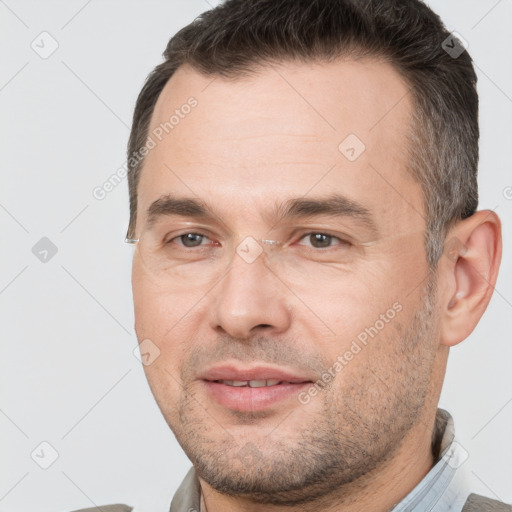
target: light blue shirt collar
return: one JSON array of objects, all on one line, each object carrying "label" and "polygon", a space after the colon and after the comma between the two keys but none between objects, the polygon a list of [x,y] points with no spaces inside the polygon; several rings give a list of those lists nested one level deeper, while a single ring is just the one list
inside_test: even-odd
[{"label": "light blue shirt collar", "polygon": [[461,512],[470,493],[467,483],[467,475],[461,467],[468,457],[467,451],[455,440],[453,419],[450,414],[442,409],[438,409],[436,423],[443,430],[436,435],[442,435],[440,446],[440,458],[434,466],[414,489],[399,503],[393,508],[391,512]]}]

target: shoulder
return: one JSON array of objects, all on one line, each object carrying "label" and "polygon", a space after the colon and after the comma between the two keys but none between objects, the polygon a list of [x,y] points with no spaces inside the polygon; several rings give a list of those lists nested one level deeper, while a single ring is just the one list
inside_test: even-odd
[{"label": "shoulder", "polygon": [[72,511],[73,512],[99,512],[97,511],[106,512],[132,512],[133,508],[124,504],[113,504],[109,505],[103,505],[99,507],[94,507]]},{"label": "shoulder", "polygon": [[475,494],[470,494],[461,512],[512,512],[512,505],[508,505],[500,501],[485,497]]}]

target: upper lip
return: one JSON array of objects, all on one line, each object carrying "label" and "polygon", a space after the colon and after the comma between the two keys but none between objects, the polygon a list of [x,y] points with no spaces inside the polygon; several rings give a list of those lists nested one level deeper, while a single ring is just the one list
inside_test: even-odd
[{"label": "upper lip", "polygon": [[223,364],[221,365],[215,365],[209,368],[200,374],[199,378],[205,380],[211,381],[224,380],[242,381],[261,380],[276,380],[294,383],[311,382],[312,380],[308,377],[300,374],[291,370],[260,365],[247,367],[237,366],[229,364]]}]

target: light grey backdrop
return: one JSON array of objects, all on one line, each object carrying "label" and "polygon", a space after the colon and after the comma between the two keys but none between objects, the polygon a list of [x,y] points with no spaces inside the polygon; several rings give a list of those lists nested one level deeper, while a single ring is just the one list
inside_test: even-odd
[{"label": "light grey backdrop", "polygon": [[[1,226],[0,307],[2,336],[0,419],[1,458],[0,511],[56,512],[121,501],[148,511],[167,511],[172,495],[190,465],[161,416],[146,383],[141,364],[132,353],[137,344],[133,329],[130,281],[130,248],[122,244],[128,220],[126,179],[98,200],[93,192],[114,174],[121,175],[133,106],[144,78],[159,60],[170,36],[215,2],[209,0],[138,1],[74,0],[64,2],[0,0],[0,123],[1,159],[0,216]],[[488,311],[471,337],[452,350],[441,405],[453,413],[460,442],[470,454],[465,464],[475,491],[512,502],[512,286],[510,241],[512,237],[512,71],[512,2],[508,0],[449,1],[437,0],[430,3],[448,25],[466,39],[478,70],[481,107],[480,207],[495,209],[504,222],[504,256],[498,283]]]}]

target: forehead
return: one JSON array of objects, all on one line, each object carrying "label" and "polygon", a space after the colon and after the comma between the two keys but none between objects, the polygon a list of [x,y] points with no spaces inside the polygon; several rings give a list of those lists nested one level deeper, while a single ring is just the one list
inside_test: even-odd
[{"label": "forehead", "polygon": [[155,145],[146,158],[139,185],[139,216],[151,202],[168,193],[198,196],[228,210],[228,204],[246,212],[253,203],[258,211],[268,202],[273,204],[292,197],[340,192],[374,209],[376,215],[395,223],[398,217],[416,227],[422,222],[421,189],[407,171],[407,140],[413,99],[406,84],[390,64],[373,59],[335,61],[328,63],[286,63],[265,66],[248,76],[229,79],[214,75],[206,76],[187,66],[180,68],[167,83],[156,104],[149,131]]}]

